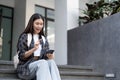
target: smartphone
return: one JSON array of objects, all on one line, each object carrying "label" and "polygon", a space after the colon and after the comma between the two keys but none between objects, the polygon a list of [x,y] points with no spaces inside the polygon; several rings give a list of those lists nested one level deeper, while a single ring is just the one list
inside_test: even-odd
[{"label": "smartphone", "polygon": [[53,54],[54,50],[49,50],[45,53],[48,54],[46,53]]}]

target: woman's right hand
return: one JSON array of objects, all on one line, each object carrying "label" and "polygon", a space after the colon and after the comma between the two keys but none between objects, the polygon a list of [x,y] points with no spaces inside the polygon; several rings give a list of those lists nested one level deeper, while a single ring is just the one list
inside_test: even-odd
[{"label": "woman's right hand", "polygon": [[37,50],[39,47],[40,41],[36,41],[38,42],[35,42],[34,48]]}]

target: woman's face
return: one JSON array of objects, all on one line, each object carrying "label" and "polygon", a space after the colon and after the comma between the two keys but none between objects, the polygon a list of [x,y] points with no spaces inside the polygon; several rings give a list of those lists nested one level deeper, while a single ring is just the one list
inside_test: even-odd
[{"label": "woman's face", "polygon": [[36,34],[40,33],[41,29],[42,31],[43,25],[43,20],[41,19],[36,19],[33,23],[34,34]]}]

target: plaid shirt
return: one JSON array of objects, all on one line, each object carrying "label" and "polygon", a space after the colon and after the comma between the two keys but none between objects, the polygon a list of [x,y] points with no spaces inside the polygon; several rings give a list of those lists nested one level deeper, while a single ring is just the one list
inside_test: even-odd
[{"label": "plaid shirt", "polygon": [[[19,51],[18,55],[19,59],[19,63],[17,67],[17,70],[18,74],[24,75],[23,76],[31,74],[29,72],[29,68],[28,67],[31,62],[36,61],[32,58],[34,57],[33,54],[27,58],[25,60],[24,56],[25,52],[29,50],[34,47],[34,42],[32,42],[32,39],[30,45],[28,48],[27,42],[29,41],[27,39],[28,35],[24,33],[20,36],[20,37],[18,41],[17,50]],[[45,56],[46,51],[49,50],[49,45],[47,39],[45,39],[45,44],[42,39],[40,43],[42,44],[42,47],[40,59],[45,58],[47,59]]]}]

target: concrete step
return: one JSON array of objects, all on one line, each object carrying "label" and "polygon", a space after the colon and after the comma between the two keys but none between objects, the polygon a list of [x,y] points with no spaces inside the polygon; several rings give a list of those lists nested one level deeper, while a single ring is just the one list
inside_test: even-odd
[{"label": "concrete step", "polygon": [[[80,72],[80,71],[85,72],[89,72],[93,71],[93,68],[90,66],[85,66],[71,65],[58,65],[59,70],[62,71],[71,71],[69,72],[73,71]],[[4,61],[0,60],[0,69],[13,69],[14,68],[13,61]]]},{"label": "concrete step", "polygon": [[0,60],[0,69],[13,69],[14,68],[13,61],[10,61]]},{"label": "concrete step", "polygon": [[[73,65],[75,66],[71,65],[58,65],[58,66],[62,80],[104,80],[104,74],[95,72],[93,72],[93,70],[91,66],[81,66]],[[18,78],[16,73],[16,69],[15,71],[13,64],[13,61],[1,61],[0,59],[0,80],[21,80],[19,79]]]},{"label": "concrete step", "polygon": [[[64,71],[60,71],[61,78],[64,79],[92,79],[103,80],[104,76],[103,74],[95,72],[77,72],[71,71],[73,72]],[[17,80],[17,77],[15,69],[0,69],[0,78],[10,78],[11,79],[12,78],[16,78]],[[0,79],[0,80],[1,80],[2,79]]]},{"label": "concrete step", "polygon": [[9,79],[10,78],[0,78],[0,80],[20,80],[22,79],[17,79],[13,78]]},{"label": "concrete step", "polygon": [[77,72],[92,72],[93,70],[94,69],[90,66],[85,66],[73,65],[58,65],[59,70],[61,71],[65,71],[72,72],[72,71]]},{"label": "concrete step", "polygon": [[82,80],[104,80],[104,74],[103,73],[93,72],[70,72],[64,71],[60,71],[61,77],[63,80],[65,79],[68,80],[66,79],[70,80],[68,79],[73,80],[77,79]]},{"label": "concrete step", "polygon": [[84,79],[80,78],[82,79],[61,79],[64,80],[105,80],[103,79]]},{"label": "concrete step", "polygon": [[[3,79],[6,78],[11,78],[9,79],[13,78],[17,78],[16,79],[18,78],[16,73],[15,69],[0,69],[0,78],[3,78]],[[2,79],[0,79],[0,80],[1,80]]]}]

